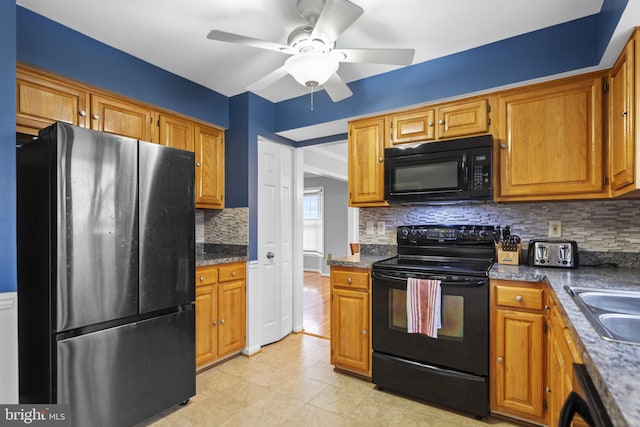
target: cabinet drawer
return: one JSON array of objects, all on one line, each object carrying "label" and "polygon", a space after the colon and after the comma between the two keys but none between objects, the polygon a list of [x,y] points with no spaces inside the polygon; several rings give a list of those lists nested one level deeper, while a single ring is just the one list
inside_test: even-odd
[{"label": "cabinet drawer", "polygon": [[237,280],[244,279],[246,275],[245,267],[244,263],[239,263],[235,264],[231,264],[219,267],[219,281],[224,282]]},{"label": "cabinet drawer", "polygon": [[369,289],[370,279],[369,271],[341,270],[333,268],[332,272],[331,281],[332,286],[341,287],[365,289]]},{"label": "cabinet drawer", "polygon": [[496,301],[497,305],[517,308],[537,310],[542,310],[543,306],[543,290],[535,288],[528,288],[504,286],[498,285],[496,288]]},{"label": "cabinet drawer", "polygon": [[198,267],[196,270],[196,286],[201,285],[206,285],[213,284],[217,282],[218,274],[218,267]]}]

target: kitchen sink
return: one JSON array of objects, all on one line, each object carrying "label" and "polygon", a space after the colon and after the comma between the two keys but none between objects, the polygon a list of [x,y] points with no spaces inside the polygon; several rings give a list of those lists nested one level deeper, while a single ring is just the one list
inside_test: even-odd
[{"label": "kitchen sink", "polygon": [[640,345],[640,291],[618,290],[599,290],[590,288],[564,287],[592,324],[602,338],[613,341]]}]

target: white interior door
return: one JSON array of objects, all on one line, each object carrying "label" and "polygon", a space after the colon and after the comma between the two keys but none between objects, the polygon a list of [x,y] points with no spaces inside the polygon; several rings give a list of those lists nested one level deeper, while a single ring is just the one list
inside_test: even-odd
[{"label": "white interior door", "polygon": [[259,138],[258,143],[258,179],[259,183],[258,206],[258,271],[261,314],[261,345],[278,341],[292,331],[293,290],[292,253],[292,236],[293,232],[292,209],[292,189],[293,185],[292,166],[292,148]]}]

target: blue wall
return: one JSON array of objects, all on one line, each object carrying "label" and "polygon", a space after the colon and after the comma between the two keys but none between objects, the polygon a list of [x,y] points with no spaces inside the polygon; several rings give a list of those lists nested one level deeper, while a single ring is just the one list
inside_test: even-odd
[{"label": "blue wall", "polygon": [[16,46],[16,6],[14,1],[0,1],[0,200],[3,200],[0,204],[0,292],[15,292],[17,288],[16,263],[16,228],[15,157],[15,72]]},{"label": "blue wall", "polygon": [[50,71],[105,89],[219,125],[226,128],[229,126],[229,105],[228,98],[220,94],[97,41],[19,6],[17,12],[17,59]]}]

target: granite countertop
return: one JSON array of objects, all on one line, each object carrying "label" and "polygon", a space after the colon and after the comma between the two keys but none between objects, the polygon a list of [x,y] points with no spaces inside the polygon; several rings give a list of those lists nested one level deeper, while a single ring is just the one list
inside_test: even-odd
[{"label": "granite countertop", "polygon": [[[567,325],[571,330],[586,367],[614,425],[619,426],[640,426],[640,345],[620,343],[605,340],[600,337],[589,321],[564,288],[568,286],[601,289],[628,289],[640,291],[640,271],[634,268],[582,267],[576,269],[540,268],[524,266],[502,265],[495,263],[488,276],[493,279],[524,281],[547,281],[554,291],[561,306],[561,312]],[[327,261],[329,265],[362,268],[370,268],[374,262],[390,257],[388,255],[353,255]]]},{"label": "granite countertop", "polygon": [[196,267],[221,264],[227,263],[240,262],[247,262],[247,255],[234,255],[214,253],[200,253],[196,255]]},{"label": "granite countertop", "polygon": [[541,268],[495,264],[490,273],[490,278],[496,279],[530,281],[547,281],[554,291],[561,306],[567,325],[571,330],[583,358],[585,365],[614,425],[619,426],[640,426],[640,345],[627,344],[608,341],[600,337],[589,321],[564,288],[568,286],[601,289],[628,289],[640,291],[640,270],[628,268],[604,268],[582,267],[575,269]]}]

